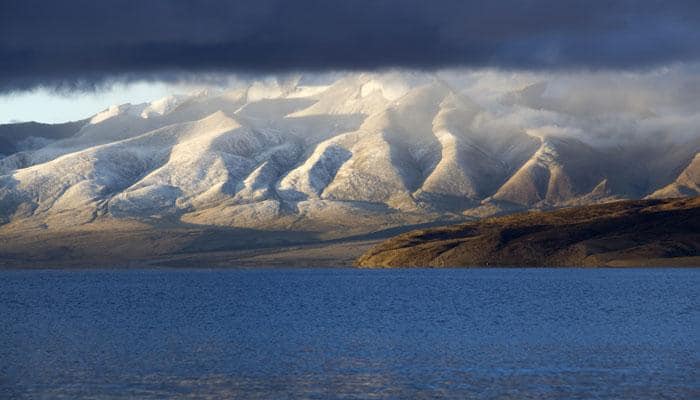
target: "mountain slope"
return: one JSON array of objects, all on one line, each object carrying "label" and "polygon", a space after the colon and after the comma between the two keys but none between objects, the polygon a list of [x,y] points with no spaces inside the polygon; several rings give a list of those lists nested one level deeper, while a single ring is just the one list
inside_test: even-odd
[{"label": "mountain slope", "polygon": [[592,147],[574,139],[549,137],[540,139],[541,145],[532,157],[500,187],[492,197],[493,199],[515,203],[527,207],[531,207],[539,204],[556,205],[590,193],[606,179],[604,164],[601,163],[602,157]]},{"label": "mountain slope", "polygon": [[700,154],[698,152],[688,166],[681,172],[676,180],[667,186],[656,191],[649,197],[653,198],[675,197],[692,196],[700,195]]}]

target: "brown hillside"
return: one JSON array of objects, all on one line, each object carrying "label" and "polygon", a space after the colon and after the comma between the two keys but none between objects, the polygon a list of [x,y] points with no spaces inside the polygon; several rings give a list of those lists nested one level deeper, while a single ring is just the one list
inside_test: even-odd
[{"label": "brown hillside", "polygon": [[365,267],[429,266],[433,267],[454,266],[664,266],[671,265],[700,266],[700,197],[682,199],[625,201],[544,212],[530,212],[482,220],[459,225],[413,231],[382,242],[358,259],[357,265]]}]

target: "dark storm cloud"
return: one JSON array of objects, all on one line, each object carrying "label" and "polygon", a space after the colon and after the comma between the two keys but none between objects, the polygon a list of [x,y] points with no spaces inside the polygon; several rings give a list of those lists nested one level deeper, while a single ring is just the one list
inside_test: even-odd
[{"label": "dark storm cloud", "polygon": [[202,72],[275,72],[291,70],[366,69],[385,67],[410,67],[427,69],[445,67],[495,67],[511,69],[637,69],[678,62],[696,61],[700,56],[700,1],[682,1],[512,0],[471,1],[443,0],[281,0],[197,1],[95,0],[0,0],[0,91],[19,90],[42,85],[59,88],[86,87],[111,79],[170,79]]}]

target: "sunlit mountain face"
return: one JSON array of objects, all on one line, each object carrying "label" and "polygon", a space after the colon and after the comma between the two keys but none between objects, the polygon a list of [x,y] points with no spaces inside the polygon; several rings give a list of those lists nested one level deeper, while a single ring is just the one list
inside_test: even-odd
[{"label": "sunlit mountain face", "polygon": [[6,229],[21,228],[61,229],[108,221],[139,221],[149,224],[174,224],[320,232],[336,236],[440,219],[458,220],[526,209],[540,209],[601,202],[615,199],[698,195],[700,182],[700,80],[690,67],[677,67],[634,73],[510,73],[493,70],[444,70],[433,72],[394,70],[379,72],[313,73],[250,77],[226,85],[208,84],[203,90],[170,96],[140,104],[120,103],[78,122],[54,125],[14,124],[0,126],[0,220]]}]

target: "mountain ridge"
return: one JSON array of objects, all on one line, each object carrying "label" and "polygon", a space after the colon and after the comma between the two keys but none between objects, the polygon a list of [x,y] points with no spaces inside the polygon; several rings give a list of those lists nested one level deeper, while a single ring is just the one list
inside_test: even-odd
[{"label": "mountain ridge", "polygon": [[[71,229],[99,221],[140,221],[158,229],[161,220],[189,226],[274,230],[298,229],[327,239],[443,219],[458,221],[528,209],[548,209],[579,204],[592,204],[618,199],[700,194],[700,136],[677,142],[632,140],[639,152],[628,152],[558,132],[554,127],[535,128],[511,123],[444,80],[431,74],[357,73],[305,87],[300,80],[254,82],[242,88],[169,97],[145,104],[114,106],[75,126],[75,134],[67,135],[63,124],[50,139],[23,150],[12,149],[0,158],[0,231]],[[537,112],[520,104],[515,94],[504,96],[501,107],[515,107],[515,112]]]}]

